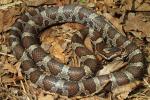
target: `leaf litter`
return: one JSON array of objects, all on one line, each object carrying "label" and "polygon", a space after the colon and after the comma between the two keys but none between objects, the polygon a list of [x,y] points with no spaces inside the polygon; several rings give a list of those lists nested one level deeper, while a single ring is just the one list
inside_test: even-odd
[{"label": "leaf litter", "polygon": [[[126,99],[133,100],[149,100],[150,98],[150,55],[150,12],[150,0],[55,0],[51,1],[47,0],[39,0],[35,4],[35,0],[1,0],[0,5],[0,65],[0,99],[7,100],[9,99],[14,100],[52,100],[56,99],[63,100],[74,100],[78,99],[83,100],[115,100],[113,99],[122,100]],[[142,81],[135,81],[123,86],[120,86],[116,88],[110,93],[106,95],[101,94],[97,94],[93,96],[87,96],[83,97],[77,96],[78,97],[69,98],[45,91],[35,86],[28,80],[24,76],[21,71],[20,66],[21,63],[17,61],[10,50],[8,43],[8,35],[7,31],[9,28],[21,14],[23,12],[27,9],[28,10],[33,9],[41,5],[60,5],[69,4],[71,3],[80,4],[89,8],[90,9],[94,10],[99,14],[101,14],[107,18],[120,32],[138,45],[142,49],[145,56],[146,61],[147,69],[146,69],[148,73],[145,73],[145,76]],[[73,23],[68,23],[58,26],[54,26],[44,31],[40,37],[41,43],[41,47],[52,56],[57,60],[62,63],[67,64],[70,66],[74,66],[79,67],[80,65],[77,57],[73,53],[71,49],[71,38],[74,32],[85,27],[81,25]],[[105,66],[103,70],[98,73],[100,74],[106,74],[105,72],[109,73],[121,69],[127,64],[119,60],[115,60],[111,62],[104,62]],[[92,47],[90,41],[90,39],[86,38],[85,43],[87,48],[89,48],[92,52]],[[104,59],[102,57],[98,57],[100,61]]]}]

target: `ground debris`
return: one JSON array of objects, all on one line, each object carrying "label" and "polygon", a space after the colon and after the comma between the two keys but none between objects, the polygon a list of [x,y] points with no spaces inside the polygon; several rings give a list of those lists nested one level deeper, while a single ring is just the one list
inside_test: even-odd
[{"label": "ground debris", "polygon": [[[63,100],[112,100],[116,99],[121,100],[127,99],[132,100],[150,100],[150,41],[150,0],[37,0],[0,0],[0,100],[38,100],[36,99],[43,100],[56,100],[54,99]],[[99,94],[92,96],[83,97],[77,96],[78,97],[69,98],[55,94],[50,93],[43,90],[35,86],[28,80],[24,76],[20,69],[20,64],[13,55],[8,45],[8,34],[7,32],[12,24],[18,19],[26,7],[27,11],[31,8],[33,9],[40,6],[45,5],[60,5],[69,4],[71,3],[80,4],[89,8],[90,9],[95,10],[98,14],[102,14],[104,16],[125,36],[126,36],[140,47],[145,55],[146,61],[148,74],[145,72],[145,78],[141,81],[136,81],[126,85],[122,87],[121,86],[116,89],[111,92],[113,93],[108,94],[107,97],[103,95],[99,98]],[[40,38],[42,43],[41,42],[41,47],[48,53],[60,62],[68,65],[73,66],[79,67],[79,63],[77,58],[71,50],[71,38],[74,32],[80,29],[84,28],[84,26],[79,24],[71,23],[67,23],[59,26],[55,26],[43,32]],[[121,69],[127,64],[120,61],[115,61],[117,62],[112,62],[105,67],[101,72],[100,70],[98,74],[102,75]],[[86,47],[92,51],[92,47],[89,39],[87,38],[85,42]],[[100,60],[104,60],[100,57],[99,58]]]}]

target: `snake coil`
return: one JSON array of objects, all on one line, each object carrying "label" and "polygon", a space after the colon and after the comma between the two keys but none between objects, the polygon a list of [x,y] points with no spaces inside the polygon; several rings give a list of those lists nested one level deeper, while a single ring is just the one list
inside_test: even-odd
[{"label": "snake coil", "polygon": [[[88,9],[79,5],[74,5],[70,4],[72,5],[68,5],[57,7],[40,7],[30,12],[23,14],[15,23],[10,30],[9,43],[16,58],[22,62],[21,66],[23,71],[29,78],[32,82],[39,86],[48,91],[53,92],[71,97],[77,95],[88,95],[93,94],[100,91],[101,87],[109,81],[111,82],[111,88],[120,85],[126,84],[136,79],[139,79],[143,73],[144,66],[143,61],[143,55],[140,49],[133,43],[119,33],[103,16],[99,15]],[[90,28],[86,30],[90,35],[97,50],[102,54],[105,53],[99,49],[105,45],[104,39],[107,39],[112,46],[121,48],[125,49],[128,54],[128,64],[126,69],[119,71],[113,72],[109,74],[89,77],[91,74],[96,72],[99,69],[95,56],[93,56],[91,52],[84,47],[83,42],[84,39],[87,34],[83,31],[79,32],[73,36],[72,40],[73,44],[73,48],[76,55],[80,57],[82,63],[82,67],[70,67],[66,65],[60,63],[53,59],[42,49],[38,43],[37,38],[37,34],[47,27],[56,24],[61,23],[65,23],[68,22],[76,22],[87,26]],[[48,69],[52,73],[49,75],[45,74],[43,70],[42,70],[37,66],[42,63],[43,69]],[[96,31],[92,31],[93,28]],[[85,76],[88,77],[90,78],[85,78]]]}]

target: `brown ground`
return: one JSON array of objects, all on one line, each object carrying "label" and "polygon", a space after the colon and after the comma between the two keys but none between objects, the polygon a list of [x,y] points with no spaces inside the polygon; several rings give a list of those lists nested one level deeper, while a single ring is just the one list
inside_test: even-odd
[{"label": "brown ground", "polygon": [[[95,100],[110,100],[114,99],[123,100],[125,99],[130,100],[150,100],[150,69],[149,65],[150,59],[150,0],[0,0],[0,100],[37,100],[35,99],[42,100],[54,100],[52,99],[65,100],[71,99],[75,100],[77,99],[82,100],[86,100],[90,99]],[[8,44],[8,37],[9,33],[7,32],[9,28],[15,21],[19,17],[21,13],[42,5],[57,5],[70,4],[73,3],[78,3],[96,11],[99,14],[103,14],[107,19],[111,21],[116,28],[124,35],[134,42],[142,49],[145,56],[145,60],[147,68],[147,73],[145,73],[145,76],[142,81],[136,81],[132,83],[117,88],[110,93],[105,98],[100,94],[92,96],[84,97],[75,97],[71,98],[63,97],[57,94],[53,94],[45,91],[39,88],[38,88],[29,81],[24,78],[20,70],[20,62],[17,61],[13,55]],[[42,34],[41,39],[42,43],[41,45],[46,51],[50,53],[57,58],[60,62],[64,63],[68,62],[71,56],[71,49],[67,46],[69,45],[72,34],[76,29],[79,29],[84,26],[77,24],[66,24],[59,26],[55,26],[47,30]],[[115,67],[125,64],[119,61],[115,62],[115,61],[107,65],[110,68],[103,71],[104,72],[107,70],[111,70]],[[76,57],[72,57],[70,65],[78,66]],[[90,44],[87,38],[86,43],[88,48],[90,48]]]}]

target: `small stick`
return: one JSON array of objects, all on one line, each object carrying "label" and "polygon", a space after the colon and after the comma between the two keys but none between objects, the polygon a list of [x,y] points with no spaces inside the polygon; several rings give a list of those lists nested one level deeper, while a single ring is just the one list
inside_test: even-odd
[{"label": "small stick", "polygon": [[1,52],[0,51],[0,55],[1,55],[12,57],[16,57],[13,55],[9,54]]}]

